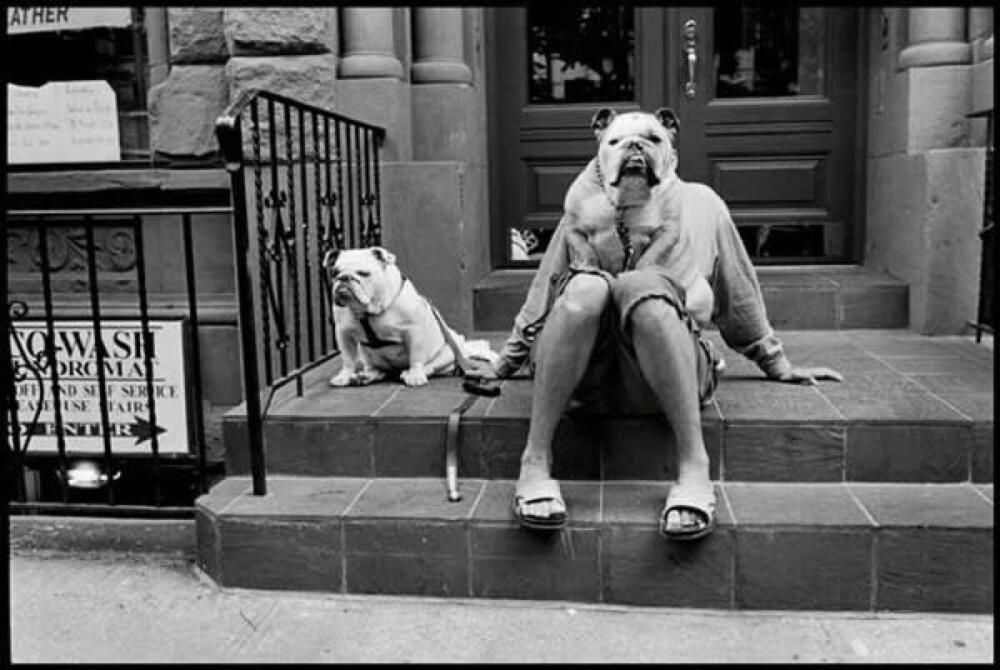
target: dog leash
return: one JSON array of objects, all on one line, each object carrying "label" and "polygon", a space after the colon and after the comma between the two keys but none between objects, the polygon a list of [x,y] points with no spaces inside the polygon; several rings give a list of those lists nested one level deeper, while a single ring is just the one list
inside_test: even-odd
[{"label": "dog leash", "polygon": [[500,394],[500,382],[475,373],[477,368],[464,353],[445,323],[436,307],[427,301],[446,342],[455,355],[456,365],[461,371],[464,378],[462,387],[469,395],[448,415],[445,445],[445,466],[447,497],[450,502],[459,502],[462,498],[458,485],[458,454],[460,425],[462,417],[477,401],[479,397],[494,397]]}]

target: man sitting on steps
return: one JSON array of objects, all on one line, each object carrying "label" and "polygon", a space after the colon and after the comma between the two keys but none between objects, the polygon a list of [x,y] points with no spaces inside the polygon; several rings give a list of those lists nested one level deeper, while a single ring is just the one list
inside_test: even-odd
[{"label": "man sitting on steps", "polygon": [[818,379],[842,380],[840,374],[827,368],[798,368],[789,362],[768,321],[755,272],[725,203],[709,186],[681,181],[676,172],[677,118],[671,110],[620,114],[603,108],[591,123],[599,144],[598,154],[568,188],[562,217],[514,323],[496,368],[497,377],[509,377],[528,363],[534,369],[534,390],[529,431],[512,506],[514,515],[524,527],[552,529],[563,527],[568,513],[557,481],[551,478],[553,435],[564,411],[571,407],[625,413],[657,411],[664,413],[677,439],[677,481],[670,489],[660,520],[660,534],[669,539],[695,539],[709,534],[716,524],[715,499],[701,427],[701,407],[712,399],[723,363],[700,330],[711,318],[728,346],[756,363],[768,378],[781,382],[815,384]]}]

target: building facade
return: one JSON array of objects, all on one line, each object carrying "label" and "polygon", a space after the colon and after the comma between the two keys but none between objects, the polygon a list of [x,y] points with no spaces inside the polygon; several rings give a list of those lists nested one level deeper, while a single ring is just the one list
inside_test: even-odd
[{"label": "building facade", "polygon": [[[483,313],[497,302],[477,302],[477,294],[492,288],[508,296],[507,313],[516,307],[560,212],[565,190],[596,149],[588,123],[596,108],[673,108],[681,118],[680,175],[710,184],[727,200],[753,259],[760,265],[858,265],[891,275],[909,286],[909,328],[926,335],[968,334],[979,296],[988,119],[993,107],[993,15],[991,7],[905,7],[805,8],[756,4],[737,9],[630,7],[416,7],[148,8],[134,10],[142,32],[101,48],[116,73],[116,53],[134,59],[117,91],[124,157],[134,159],[130,167],[53,165],[10,171],[7,190],[24,208],[65,192],[90,197],[172,194],[193,202],[228,201],[229,178],[220,163],[214,123],[232,101],[251,88],[268,90],[386,128],[381,165],[381,238],[408,274],[457,329],[465,331],[510,321]],[[230,223],[222,215],[203,222],[195,232],[207,330],[202,336],[209,404],[223,409],[241,400]],[[176,260],[165,256],[152,271],[162,293],[174,291]],[[20,49],[70,49],[69,42],[18,35]],[[51,75],[22,66],[12,82],[39,85]],[[18,280],[20,247],[10,248],[12,287]],[[86,79],[95,75],[67,70],[53,78]],[[66,51],[60,62],[69,69],[77,52]]]}]

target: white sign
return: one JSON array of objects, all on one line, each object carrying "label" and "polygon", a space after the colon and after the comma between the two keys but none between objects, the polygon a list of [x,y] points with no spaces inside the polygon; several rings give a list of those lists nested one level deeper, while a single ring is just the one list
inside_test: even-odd
[{"label": "white sign", "polygon": [[118,161],[121,157],[119,135],[117,103],[114,91],[105,80],[52,82],[38,88],[7,84],[8,105],[7,124],[8,164]]},{"label": "white sign", "polygon": [[126,7],[96,8],[95,7],[8,7],[8,34],[12,35],[63,30],[77,30],[98,27],[127,27],[131,25],[132,19],[131,9]]},{"label": "white sign", "polygon": [[[55,345],[63,428],[67,454],[97,454],[105,451],[97,357],[97,346],[103,347],[106,396],[113,454],[152,454],[152,434],[156,433],[159,453],[189,453],[183,321],[149,321],[155,424],[151,422],[147,392],[145,353],[141,323],[137,320],[107,320],[101,323],[101,345],[97,342],[91,321],[58,321],[55,326]],[[15,385],[22,446],[30,431],[29,454],[58,453],[54,397],[50,373],[42,370],[42,391],[32,373]],[[33,364],[37,355],[45,352],[47,329],[44,322],[18,322],[10,341],[14,364],[24,362],[23,355]],[[36,423],[32,420],[41,402],[41,410]]]}]

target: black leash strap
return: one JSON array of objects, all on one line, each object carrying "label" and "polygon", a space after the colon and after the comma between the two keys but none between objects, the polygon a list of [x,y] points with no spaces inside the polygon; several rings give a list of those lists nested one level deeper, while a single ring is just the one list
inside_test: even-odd
[{"label": "black leash strap", "polygon": [[476,373],[476,368],[462,350],[444,322],[436,307],[430,305],[433,314],[449,347],[453,350],[457,365],[464,377],[462,388],[469,394],[448,416],[445,446],[445,461],[447,497],[450,502],[458,502],[463,498],[458,488],[458,459],[460,426],[462,417],[477,401],[480,396],[490,397],[500,395],[500,380],[490,379]]},{"label": "black leash strap", "polygon": [[459,434],[462,415],[475,404],[480,396],[469,394],[448,416],[445,445],[445,453],[447,497],[450,502],[457,502],[463,499],[458,487],[458,466]]}]

